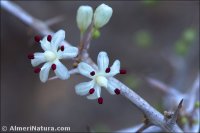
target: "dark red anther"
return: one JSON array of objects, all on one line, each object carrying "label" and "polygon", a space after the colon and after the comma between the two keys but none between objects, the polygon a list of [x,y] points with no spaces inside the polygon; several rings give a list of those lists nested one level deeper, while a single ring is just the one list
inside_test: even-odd
[{"label": "dark red anther", "polygon": [[35,41],[38,42],[42,39],[41,38],[39,35],[36,35],[34,38]]},{"label": "dark red anther", "polygon": [[90,94],[93,94],[95,90],[94,88],[91,88],[89,91]]},{"label": "dark red anther", "polygon": [[98,98],[98,103],[101,104],[103,103],[103,98],[101,97]]},{"label": "dark red anther", "polygon": [[63,45],[60,47],[61,51],[64,51],[64,46]]},{"label": "dark red anther", "polygon": [[111,69],[109,67],[104,71],[107,73],[109,73]]},{"label": "dark red anther", "polygon": [[56,68],[56,64],[52,64],[51,69],[52,67],[53,72]]},{"label": "dark red anther", "polygon": [[32,53],[30,54],[28,54],[28,59],[34,59],[34,54]]},{"label": "dark red anther", "polygon": [[95,72],[93,71],[89,74],[92,76],[96,75],[95,74]]},{"label": "dark red anther", "polygon": [[125,70],[120,70],[120,74],[126,74],[128,72]]},{"label": "dark red anther", "polygon": [[34,73],[38,73],[42,70],[39,68],[35,68],[34,71]]},{"label": "dark red anther", "polygon": [[120,94],[120,90],[117,88],[113,91],[118,95]]},{"label": "dark red anther", "polygon": [[52,37],[53,36],[49,35],[48,34],[47,39],[50,43],[52,39]]}]

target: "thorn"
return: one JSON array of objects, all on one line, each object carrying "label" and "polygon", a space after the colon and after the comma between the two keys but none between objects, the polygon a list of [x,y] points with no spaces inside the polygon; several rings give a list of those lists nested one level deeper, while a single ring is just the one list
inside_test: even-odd
[{"label": "thorn", "polygon": [[178,107],[178,109],[182,108],[183,103],[183,99],[182,99],[179,104]]},{"label": "thorn", "polygon": [[179,114],[181,107],[182,109],[183,100],[183,98],[179,103],[178,107],[177,108],[174,113],[172,112],[173,113],[165,112],[164,111],[165,116],[170,115],[170,117],[166,117],[167,125],[172,126],[175,124]]}]

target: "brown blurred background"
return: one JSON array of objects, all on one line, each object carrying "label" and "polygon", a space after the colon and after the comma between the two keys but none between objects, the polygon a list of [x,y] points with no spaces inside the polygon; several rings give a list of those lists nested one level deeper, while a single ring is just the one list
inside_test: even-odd
[{"label": "brown blurred background", "polygon": [[[16,3],[33,16],[42,20],[46,20],[60,15],[64,16],[64,20],[51,26],[52,30],[64,29],[66,32],[66,40],[75,46],[79,43],[79,31],[76,25],[76,11],[80,5],[90,5],[95,9],[99,4],[103,3],[107,4],[113,8],[113,15],[109,23],[101,29],[101,37],[93,41],[89,52],[91,56],[95,61],[99,52],[103,50],[108,52],[112,64],[115,59],[119,59],[123,68],[127,69],[128,75],[118,75],[117,78],[124,82],[152,105],[158,109],[162,106],[161,102],[163,94],[150,87],[145,81],[145,77],[153,77],[178,88],[184,91],[191,84],[199,70],[199,1],[167,1],[163,2],[129,1],[124,2],[116,1],[96,1],[92,2],[86,1],[28,1],[17,1]],[[104,88],[101,96],[105,99],[103,105],[99,105],[96,100],[87,100],[86,97],[82,97],[75,94],[74,86],[79,83],[90,80],[80,75],[72,75],[70,79],[66,81],[58,80],[49,81],[45,83],[40,82],[38,74],[33,73],[33,68],[27,58],[27,54],[31,52],[42,51],[40,47],[34,41],[34,37],[37,33],[23,23],[17,18],[1,8],[1,125],[8,125],[27,126],[31,125],[46,126],[70,126],[72,131],[86,131],[87,124],[93,129],[97,131],[114,131],[129,127],[142,121],[142,113],[127,100],[121,96],[111,96]],[[168,56],[183,58],[187,66],[181,79],[174,78],[176,73],[174,69],[166,59]],[[187,33],[194,36],[188,43],[176,44],[182,41]],[[72,62],[68,60],[65,63],[69,69],[72,68]]]}]

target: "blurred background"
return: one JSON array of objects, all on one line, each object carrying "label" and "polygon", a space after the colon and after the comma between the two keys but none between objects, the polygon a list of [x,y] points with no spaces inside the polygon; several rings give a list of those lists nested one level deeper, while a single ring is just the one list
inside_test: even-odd
[{"label": "blurred background", "polygon": [[[162,104],[162,100],[163,94],[150,86],[144,78],[151,77],[161,80],[169,86],[173,86],[185,92],[191,84],[199,71],[199,1],[154,1],[144,0],[142,1],[96,1],[92,2],[88,1],[28,1],[14,1],[16,3],[33,16],[44,21],[57,16],[64,16],[62,21],[51,26],[54,31],[61,29],[66,30],[66,40],[75,46],[78,45],[80,34],[76,24],[76,11],[80,5],[90,5],[94,9],[103,2],[113,8],[113,15],[109,23],[101,29],[101,35],[98,39],[92,40],[91,47],[89,52],[93,60],[96,60],[98,53],[103,50],[107,52],[112,63],[116,59],[120,59],[122,68],[128,71],[127,75],[119,75],[115,77],[126,84],[158,110],[163,111]],[[49,81],[45,83],[40,82],[38,75],[34,73],[30,62],[27,58],[27,53],[41,51],[43,50],[34,41],[34,37],[37,33],[27,26],[17,18],[1,8],[1,125],[8,125],[27,126],[31,125],[46,126],[70,126],[72,131],[87,131],[87,126],[96,131],[115,131],[141,123],[143,118],[142,113],[126,99],[121,96],[111,96],[104,88],[101,92],[105,102],[100,106],[96,100],[87,100],[86,97],[82,97],[75,94],[74,86],[81,82],[90,80],[82,76],[76,75],[72,75],[70,79],[66,81],[58,80]],[[72,68],[72,61],[63,61],[69,69]],[[175,62],[182,61],[178,67],[174,67],[170,60]]]}]

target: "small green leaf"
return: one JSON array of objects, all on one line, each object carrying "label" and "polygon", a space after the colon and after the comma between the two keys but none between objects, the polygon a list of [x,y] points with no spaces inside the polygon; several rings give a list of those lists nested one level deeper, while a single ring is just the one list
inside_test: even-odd
[{"label": "small green leaf", "polygon": [[100,37],[100,33],[99,29],[95,28],[94,27],[92,34],[92,38],[95,39],[99,38]]}]

